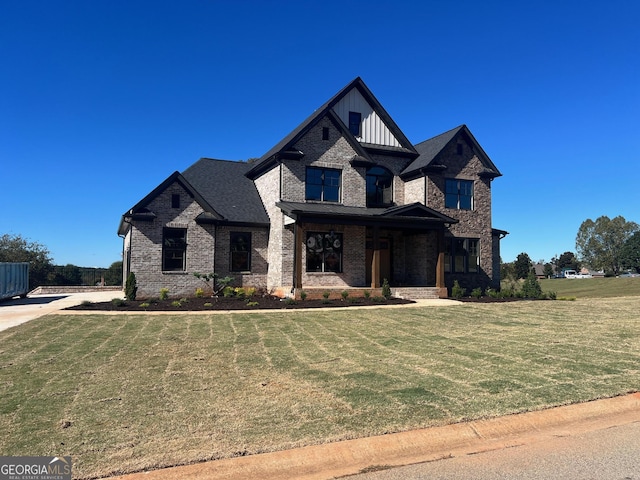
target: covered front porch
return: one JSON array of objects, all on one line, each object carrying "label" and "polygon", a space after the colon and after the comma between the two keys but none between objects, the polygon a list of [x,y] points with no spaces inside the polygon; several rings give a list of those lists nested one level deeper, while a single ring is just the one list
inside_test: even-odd
[{"label": "covered front porch", "polygon": [[394,296],[413,299],[434,298],[446,298],[448,294],[445,282],[445,229],[455,220],[420,204],[379,209],[335,205],[280,202],[279,206],[286,215],[285,220],[293,234],[292,294],[298,297],[300,291],[311,292],[330,292],[334,295],[343,291],[367,290],[371,295],[378,295],[386,278]]}]

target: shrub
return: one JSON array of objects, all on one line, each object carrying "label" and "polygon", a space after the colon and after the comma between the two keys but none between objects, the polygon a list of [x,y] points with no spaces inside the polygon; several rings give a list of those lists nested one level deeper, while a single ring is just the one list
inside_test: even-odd
[{"label": "shrub", "polygon": [[202,298],[204,295],[204,290],[201,288],[196,288],[195,294],[196,298]]},{"label": "shrub", "polygon": [[382,296],[386,299],[388,300],[392,296],[391,291],[391,289],[388,281],[385,277],[385,279],[383,279],[382,290]]},{"label": "shrub", "polygon": [[300,293],[300,297],[302,301],[306,300],[307,296],[307,292],[303,290],[301,290]]},{"label": "shrub", "polygon": [[452,297],[455,298],[461,298],[465,295],[466,289],[461,287],[459,284],[458,280],[455,280],[452,289]]},{"label": "shrub", "polygon": [[136,299],[137,289],[137,283],[135,274],[132,272],[130,272],[126,280],[125,285],[125,295],[126,299],[133,301]]},{"label": "shrub", "polygon": [[295,305],[296,303],[295,299],[293,298],[288,298],[285,300],[285,304],[288,305]]},{"label": "shrub", "polygon": [[246,292],[244,288],[240,287],[236,287],[234,290],[235,295],[240,298],[244,298],[246,294]]},{"label": "shrub", "polygon": [[212,303],[210,302],[206,302],[205,304],[204,302],[204,307],[212,307]]},{"label": "shrub", "polygon": [[233,287],[227,286],[223,288],[222,292],[224,297],[232,297],[235,295],[235,291]]},{"label": "shrub", "polygon": [[82,306],[89,306],[93,303],[91,301],[87,300],[83,300],[81,303]]},{"label": "shrub", "polygon": [[542,289],[539,283],[537,278],[533,272],[530,272],[524,282],[522,288],[522,294],[523,298],[538,299],[542,297]]},{"label": "shrub", "polygon": [[139,305],[141,308],[145,308],[145,309],[149,307],[150,305],[150,303],[146,302],[144,302]]},{"label": "shrub", "polygon": [[472,289],[471,296],[474,298],[478,299],[482,297],[482,289],[479,287]]},{"label": "shrub", "polygon": [[323,297],[326,301],[329,298],[330,294],[330,292],[328,291],[324,291],[322,294]]},{"label": "shrub", "polygon": [[167,300],[168,298],[169,293],[169,289],[165,288],[161,288],[160,291],[159,299],[162,300]]},{"label": "shrub", "polygon": [[347,290],[343,290],[341,293],[342,300],[345,301],[349,295],[349,292]]},{"label": "shrub", "polygon": [[245,289],[245,296],[248,297],[252,297],[256,292],[256,288],[252,287],[249,287]]},{"label": "shrub", "polygon": [[118,307],[122,307],[126,305],[126,303],[124,299],[120,298],[113,298],[111,302],[114,306]]},{"label": "shrub", "polygon": [[180,300],[176,300],[172,302],[171,301],[171,305],[174,307],[178,307],[178,308],[182,306],[182,304]]},{"label": "shrub", "polygon": [[557,296],[557,292],[553,291],[548,291],[550,292],[546,292],[546,298],[550,299],[551,300],[556,300]]},{"label": "shrub", "polygon": [[486,289],[485,294],[491,298],[500,298],[501,294],[498,290],[490,289],[492,288],[487,288],[487,291]]},{"label": "shrub", "polygon": [[383,296],[374,296],[372,299],[374,302],[381,303],[385,302],[387,299]]},{"label": "shrub", "polygon": [[371,295],[371,292],[368,290],[364,290],[363,294],[365,299],[369,299]]},{"label": "shrub", "polygon": [[259,303],[255,301],[250,301],[245,304],[249,307],[254,307],[259,305]]}]

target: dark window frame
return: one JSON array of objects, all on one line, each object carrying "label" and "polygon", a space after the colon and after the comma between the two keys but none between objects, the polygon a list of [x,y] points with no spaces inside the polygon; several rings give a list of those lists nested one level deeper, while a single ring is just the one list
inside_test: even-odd
[{"label": "dark window frame", "polygon": [[445,273],[464,274],[476,274],[480,272],[480,239],[476,238],[448,237],[445,241]]},{"label": "dark window frame", "polygon": [[171,197],[171,207],[174,208],[180,208],[180,194],[172,194]]},{"label": "dark window frame", "polygon": [[322,127],[322,140],[329,140],[329,127]]},{"label": "dark window frame", "polygon": [[474,181],[472,180],[450,178],[445,180],[445,208],[448,208],[462,210],[474,210]]},{"label": "dark window frame", "polygon": [[163,227],[162,254],[162,271],[186,271],[187,247],[187,228]]},{"label": "dark window frame", "polygon": [[359,112],[349,111],[349,122],[348,129],[354,136],[359,137],[361,136],[361,132],[362,114]]},{"label": "dark window frame", "polygon": [[[377,166],[367,169],[366,176],[366,203],[367,207],[377,207],[393,205],[393,185],[394,175],[390,170],[382,166]],[[380,181],[388,182],[388,185],[381,185]]]},{"label": "dark window frame", "polygon": [[307,232],[306,241],[306,273],[343,273],[343,234],[338,232]]},{"label": "dark window frame", "polygon": [[306,168],[305,191],[305,200],[334,203],[341,203],[342,185],[342,170],[338,169],[321,167],[314,167],[310,166]]},{"label": "dark window frame", "polygon": [[229,243],[230,247],[230,272],[251,272],[252,235],[251,232],[234,231],[230,233]]}]

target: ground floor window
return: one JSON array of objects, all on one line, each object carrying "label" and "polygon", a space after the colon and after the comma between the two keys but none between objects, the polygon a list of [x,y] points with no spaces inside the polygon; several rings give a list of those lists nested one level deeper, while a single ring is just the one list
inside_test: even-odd
[{"label": "ground floor window", "polygon": [[187,244],[186,240],[187,230],[182,228],[167,228],[169,227],[163,229],[163,256],[162,271],[184,271],[186,268],[186,250]]},{"label": "ground floor window", "polygon": [[445,272],[450,273],[479,273],[479,240],[466,238],[447,238],[445,241]]},{"label": "ground floor window", "polygon": [[234,272],[251,271],[251,232],[231,232],[230,237],[230,262],[231,266],[230,270]]},{"label": "ground floor window", "polygon": [[343,239],[341,233],[327,232],[308,232],[306,240],[307,272],[342,272],[342,249]]}]

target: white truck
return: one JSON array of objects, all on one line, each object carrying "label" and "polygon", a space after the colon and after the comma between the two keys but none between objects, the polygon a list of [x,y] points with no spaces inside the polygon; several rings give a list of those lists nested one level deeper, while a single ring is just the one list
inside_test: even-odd
[{"label": "white truck", "polygon": [[571,279],[581,279],[592,278],[592,274],[583,274],[579,273],[574,270],[565,270],[563,274],[564,274],[564,278]]}]

